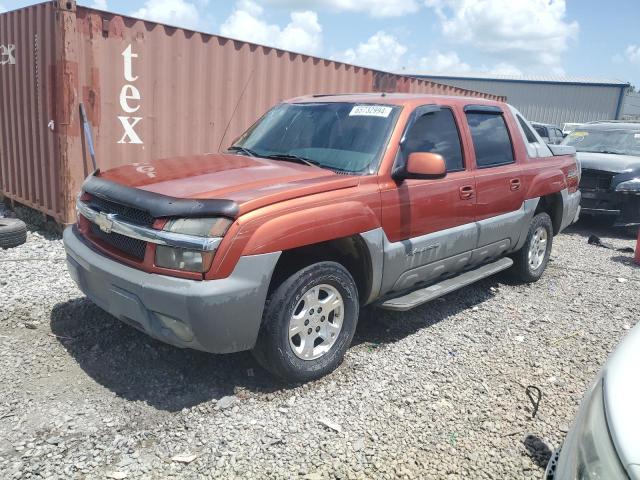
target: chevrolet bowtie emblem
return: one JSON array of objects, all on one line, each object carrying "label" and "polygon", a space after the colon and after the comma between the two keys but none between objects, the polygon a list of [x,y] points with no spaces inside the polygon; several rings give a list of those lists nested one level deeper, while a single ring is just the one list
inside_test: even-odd
[{"label": "chevrolet bowtie emblem", "polygon": [[110,233],[112,229],[113,225],[113,221],[105,214],[101,212],[96,215],[95,220],[96,225],[100,228],[100,230],[106,233]]}]

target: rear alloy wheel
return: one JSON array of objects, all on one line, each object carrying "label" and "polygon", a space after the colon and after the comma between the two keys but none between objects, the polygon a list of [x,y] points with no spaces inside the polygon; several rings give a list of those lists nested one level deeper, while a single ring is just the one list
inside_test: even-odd
[{"label": "rear alloy wheel", "polygon": [[514,254],[514,266],[512,270],[516,277],[520,280],[526,283],[531,283],[539,280],[546,268],[548,263],[552,247],[553,239],[553,229],[551,219],[547,213],[539,213],[532,219],[525,243],[521,250]]},{"label": "rear alloy wheel", "polygon": [[257,344],[253,351],[254,356],[263,367],[282,379],[291,382],[305,382],[319,378],[331,372],[341,363],[355,332],[359,310],[357,288],[349,272],[340,264],[333,262],[320,262],[305,268],[293,274],[272,292],[268,299],[263,316],[263,322]]}]

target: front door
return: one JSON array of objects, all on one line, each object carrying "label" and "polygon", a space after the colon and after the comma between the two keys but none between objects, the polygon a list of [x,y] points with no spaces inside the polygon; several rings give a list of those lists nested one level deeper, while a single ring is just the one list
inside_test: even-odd
[{"label": "front door", "polygon": [[466,159],[455,114],[449,107],[432,107],[417,118],[406,134],[399,154],[405,157],[414,152],[433,152],[443,156],[447,166],[447,176],[441,179],[425,180],[409,179],[381,192],[383,227],[389,241],[385,248],[385,259],[382,292],[407,290],[419,283],[432,281],[446,274],[463,269],[469,263],[471,253],[477,242],[477,228],[475,221],[476,186],[473,172]]}]

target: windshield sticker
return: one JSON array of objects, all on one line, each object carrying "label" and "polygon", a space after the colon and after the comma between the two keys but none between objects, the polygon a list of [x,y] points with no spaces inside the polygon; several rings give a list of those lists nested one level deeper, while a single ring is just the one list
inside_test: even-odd
[{"label": "windshield sticker", "polygon": [[392,110],[392,107],[385,106],[369,105],[355,105],[352,109],[349,116],[369,116],[387,118],[390,114]]},{"label": "windshield sticker", "polygon": [[634,138],[636,139],[640,139],[640,133],[636,133],[635,135],[634,133]]}]

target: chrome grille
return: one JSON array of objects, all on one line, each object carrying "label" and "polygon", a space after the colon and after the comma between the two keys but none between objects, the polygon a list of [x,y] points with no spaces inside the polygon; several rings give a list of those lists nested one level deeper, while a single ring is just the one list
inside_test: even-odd
[{"label": "chrome grille", "polygon": [[155,218],[147,212],[142,210],[124,205],[108,200],[93,196],[89,200],[85,202],[90,208],[99,212],[117,214],[120,219],[139,225],[152,226],[155,220]]},{"label": "chrome grille", "polygon": [[146,246],[146,242],[119,234],[114,232],[106,233],[101,230],[99,226],[93,223],[90,223],[90,229],[92,236],[129,256],[141,261],[144,259]]},{"label": "chrome grille", "polygon": [[583,169],[580,184],[580,189],[590,191],[607,191],[610,189],[613,176],[612,173],[595,170]]}]

